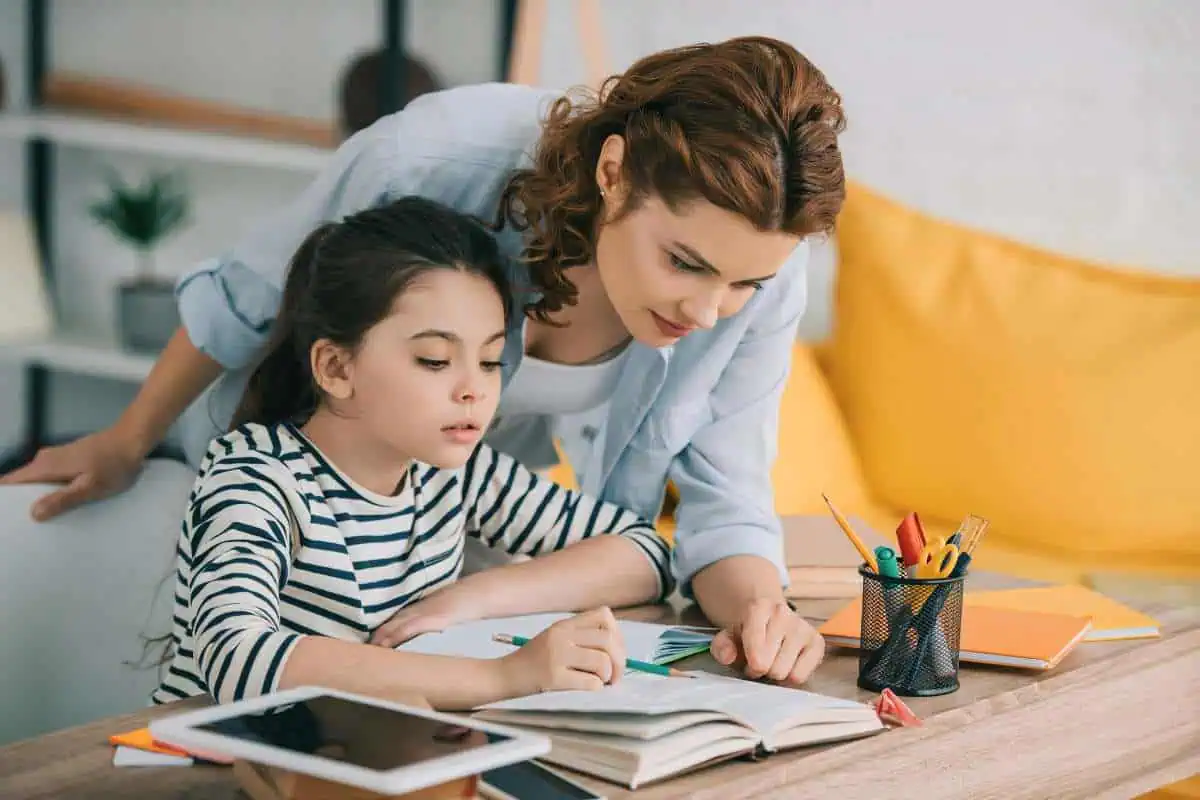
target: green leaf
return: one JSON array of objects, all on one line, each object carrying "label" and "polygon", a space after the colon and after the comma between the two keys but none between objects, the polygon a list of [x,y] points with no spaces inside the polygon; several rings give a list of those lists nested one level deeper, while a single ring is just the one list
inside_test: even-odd
[{"label": "green leaf", "polygon": [[125,183],[115,171],[109,170],[106,176],[108,195],[105,199],[94,202],[89,206],[89,214],[96,221],[111,231],[114,235],[139,249],[150,250],[168,235],[178,229],[187,220],[188,206],[186,194],[178,177],[168,173],[153,173],[139,186],[131,186]]}]

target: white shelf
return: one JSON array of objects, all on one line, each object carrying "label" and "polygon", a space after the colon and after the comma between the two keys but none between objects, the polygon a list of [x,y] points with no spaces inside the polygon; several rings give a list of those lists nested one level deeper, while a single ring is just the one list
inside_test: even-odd
[{"label": "white shelf", "polygon": [[71,332],[62,332],[40,340],[0,345],[0,362],[42,366],[53,370],[123,381],[140,383],[147,377],[156,359],[156,355],[127,351],[110,339]]},{"label": "white shelf", "polygon": [[79,114],[36,110],[30,113],[10,112],[0,114],[0,137],[14,139],[45,138],[61,144],[230,164],[274,168],[314,173],[324,167],[333,149],[256,138],[170,128]]}]

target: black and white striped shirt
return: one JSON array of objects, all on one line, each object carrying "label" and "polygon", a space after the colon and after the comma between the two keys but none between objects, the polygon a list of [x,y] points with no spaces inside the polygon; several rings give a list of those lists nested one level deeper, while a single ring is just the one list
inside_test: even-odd
[{"label": "black and white striped shirt", "polygon": [[627,510],[564,489],[482,444],[460,470],[446,470],[414,462],[398,495],[385,497],[359,486],[335,469],[295,426],[246,425],[213,441],[201,465],[178,544],[172,639],[174,656],[152,700],[157,703],[205,693],[225,702],[275,690],[288,655],[305,634],[363,642],[397,610],[454,581],[462,569],[464,536],[473,536],[508,553],[538,555],[604,532],[625,536],[645,554],[659,576],[660,598],[672,591],[668,547],[651,526]]}]

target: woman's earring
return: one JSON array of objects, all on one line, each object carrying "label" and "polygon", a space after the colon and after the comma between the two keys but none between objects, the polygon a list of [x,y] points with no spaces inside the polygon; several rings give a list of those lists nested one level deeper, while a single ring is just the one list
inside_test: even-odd
[{"label": "woman's earring", "polygon": [[599,192],[599,193],[601,197],[605,197],[607,195],[606,194],[605,190],[601,189]]}]

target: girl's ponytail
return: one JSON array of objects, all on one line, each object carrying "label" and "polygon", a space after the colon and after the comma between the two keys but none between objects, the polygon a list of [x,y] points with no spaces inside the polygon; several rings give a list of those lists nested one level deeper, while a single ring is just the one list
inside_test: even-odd
[{"label": "girl's ponytail", "polygon": [[310,287],[318,250],[326,236],[337,227],[335,223],[326,223],[310,233],[297,250],[289,267],[281,305],[261,360],[251,375],[239,404],[233,415],[231,430],[249,422],[269,425],[287,421],[304,422],[315,411],[319,398],[308,365],[310,343],[301,332],[305,318],[312,313],[306,306],[311,295]]}]

